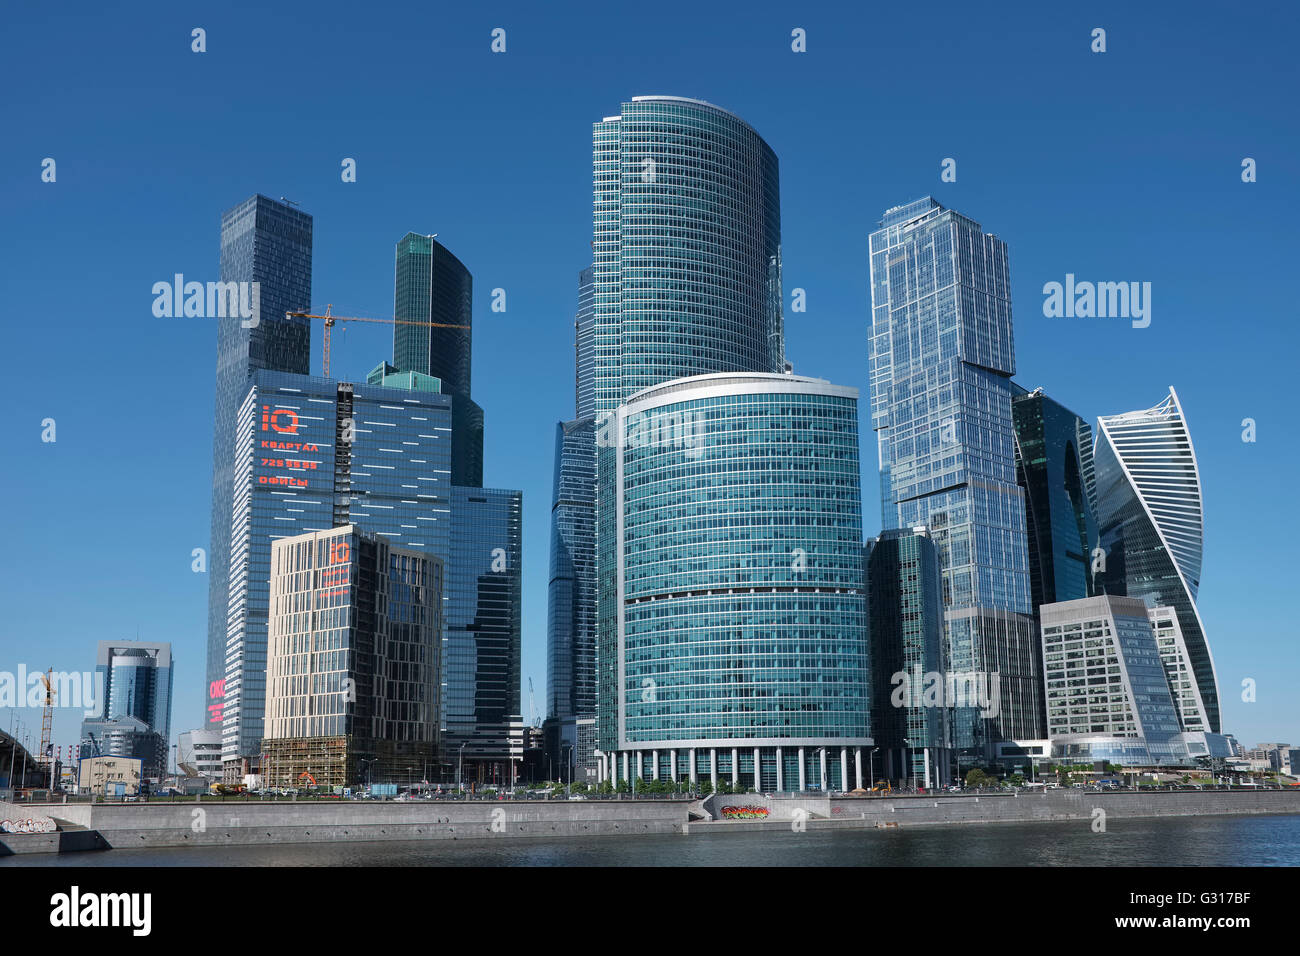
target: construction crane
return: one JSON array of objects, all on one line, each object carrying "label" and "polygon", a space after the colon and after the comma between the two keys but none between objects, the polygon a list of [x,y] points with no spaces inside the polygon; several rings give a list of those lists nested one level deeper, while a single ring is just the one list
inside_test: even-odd
[{"label": "construction crane", "polygon": [[52,678],[52,667],[41,677],[46,689],[42,725],[39,762],[48,764],[50,790],[54,787],[55,761],[52,742],[52,728],[54,693]]},{"label": "construction crane", "polygon": [[538,726],[535,704],[533,680],[531,676],[529,678],[529,706],[531,721],[531,726]]},{"label": "construction crane", "polygon": [[335,323],[346,322],[363,322],[393,325],[406,325],[433,328],[471,329],[469,325],[406,320],[394,318],[390,319],[365,317],[337,316],[332,315],[332,304],[327,306],[325,314],[316,314],[304,311],[288,311],[285,317],[299,317],[324,321],[323,357],[323,366],[324,376],[328,379],[330,372],[331,338],[331,330]]}]

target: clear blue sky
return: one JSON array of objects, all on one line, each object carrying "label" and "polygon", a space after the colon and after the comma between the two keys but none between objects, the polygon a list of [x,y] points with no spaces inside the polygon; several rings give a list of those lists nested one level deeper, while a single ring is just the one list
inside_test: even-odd
[{"label": "clear blue sky", "polygon": [[[1295,6],[1264,3],[1244,9],[1103,3],[1061,10],[1039,3],[923,5],[719,4],[367,4],[324,3],[91,6],[9,5],[0,51],[4,148],[0,150],[0,250],[7,412],[0,419],[6,546],[0,549],[0,669],[92,670],[98,639],[171,640],[177,664],[174,730],[201,723],[207,580],[190,570],[192,548],[207,546],[216,329],[205,319],[154,319],[150,286],[179,272],[202,281],[217,278],[220,212],[256,192],[292,198],[315,217],[314,301],[346,314],[391,315],[394,244],[407,230],[437,234],[475,274],[474,396],[487,410],[486,484],[525,491],[524,711],[530,675],[543,712],[550,482],[554,422],[573,415],[572,315],[591,236],[590,125],[636,94],[675,94],[710,100],[746,118],[781,158],[785,290],[806,289],[807,312],[787,315],[787,351],[797,370],[867,390],[868,234],[885,208],[931,193],[1009,242],[1020,383],[1039,386],[1087,418],[1153,405],[1174,384],[1183,401],[1202,468],[1207,522],[1201,609],[1217,665],[1227,729],[1243,741],[1300,741],[1296,596],[1295,418],[1286,395],[1296,376],[1297,175]],[[1082,279],[1153,283],[1153,320],[1145,330],[1118,319],[1044,319],[1042,285],[1070,272]],[[392,352],[386,329],[355,326],[335,337],[335,372],[356,378]],[[873,444],[864,432],[866,532],[879,529]],[[56,743],[76,740],[79,712],[57,711]],[[1258,183],[1241,182],[1242,157],[1258,160]],[[1107,53],[1089,52],[1093,27],[1107,29]],[[191,28],[207,30],[207,53],[191,53]],[[357,159],[358,182],[340,181],[342,158]],[[41,419],[56,418],[57,443],[41,443]],[[492,28],[506,29],[506,53],[489,52]],[[943,158],[957,159],[957,182],[939,181]],[[40,182],[42,158],[57,160],[57,182]],[[494,287],[507,290],[507,312],[489,310]],[[807,53],[791,52],[793,28],[807,30]],[[1258,442],[1241,441],[1244,417],[1257,420]],[[1241,702],[1242,679],[1257,681],[1257,702]],[[18,715],[39,730],[38,711]]]}]

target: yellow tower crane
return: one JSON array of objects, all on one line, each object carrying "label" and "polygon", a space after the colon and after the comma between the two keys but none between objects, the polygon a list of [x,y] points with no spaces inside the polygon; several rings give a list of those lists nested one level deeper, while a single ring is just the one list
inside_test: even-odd
[{"label": "yellow tower crane", "polygon": [[40,754],[38,758],[38,765],[48,769],[48,773],[51,790],[54,784],[55,760],[52,743],[52,726],[54,695],[54,688],[52,680],[52,667],[41,678],[45,688],[45,695],[40,748]]},{"label": "yellow tower crane", "polygon": [[324,321],[323,358],[324,377],[328,378],[330,374],[331,330],[335,323],[348,322],[363,322],[393,325],[406,325],[430,328],[439,328],[470,329],[469,325],[452,324],[416,321],[412,320],[338,316],[332,315],[332,304],[327,306],[325,314],[315,314],[303,311],[291,311],[286,313],[286,317],[299,317]]}]

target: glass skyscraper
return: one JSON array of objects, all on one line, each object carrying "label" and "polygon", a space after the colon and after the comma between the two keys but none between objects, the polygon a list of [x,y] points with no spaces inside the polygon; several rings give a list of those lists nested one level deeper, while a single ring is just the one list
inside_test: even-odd
[{"label": "glass skyscraper", "polygon": [[418,372],[439,379],[443,393],[453,396],[454,429],[453,482],[458,485],[479,486],[483,481],[484,416],[482,408],[471,399],[472,295],[472,275],[459,259],[433,237],[409,233],[397,242],[394,293],[394,318],[407,322],[428,322],[465,328],[438,328],[407,324],[394,325],[393,363],[398,370]]},{"label": "glass skyscraper", "polygon": [[522,497],[521,491],[454,487],[452,499],[452,540],[446,580],[446,624],[442,694],[446,759],[456,766],[463,760],[463,780],[497,784],[511,783],[511,764],[523,757],[523,724],[521,700]]},{"label": "glass skyscraper", "polygon": [[789,374],[725,373],[681,379],[645,390],[617,409],[613,428],[616,608],[611,669],[617,679],[608,706],[614,716],[615,746],[606,750],[604,775],[618,779],[729,780],[762,789],[851,789],[863,780],[862,749],[871,747],[856,390]]},{"label": "glass skyscraper", "polygon": [[134,757],[142,760],[142,773],[145,778],[158,778],[167,771],[173,680],[172,644],[140,641],[100,641],[98,646],[96,676],[102,687],[98,712],[82,723],[80,756],[84,758],[97,754]]},{"label": "glass skyscraper", "polygon": [[595,531],[596,457],[595,430],[594,271],[590,266],[579,273],[577,311],[574,324],[575,364],[575,420],[557,423],[551,519],[550,573],[548,594],[547,719],[543,726],[546,755],[565,780],[571,770],[577,779],[595,778],[593,718],[596,712],[596,535]]},{"label": "glass skyscraper", "polygon": [[416,391],[331,381],[324,378],[256,371],[240,410],[236,441],[227,666],[220,682],[209,691],[223,715],[223,760],[229,777],[243,774],[243,762],[259,755],[266,701],[267,637],[272,540],[352,524],[395,545],[428,552],[446,560],[451,550],[451,398],[434,391]]},{"label": "glass skyscraper", "polygon": [[466,328],[436,328],[399,324],[394,326],[393,362],[399,369],[418,371],[441,379],[445,394],[471,396],[472,296],[472,276],[460,260],[433,237],[408,233],[398,243],[396,249],[394,318],[411,322],[433,322]]},{"label": "glass skyscraper", "polygon": [[1220,712],[1215,667],[1196,603],[1202,570],[1203,540],[1202,495],[1195,453],[1176,391],[1170,388],[1168,396],[1153,408],[1098,418],[1099,431],[1095,454],[1097,517],[1105,563],[1103,585],[1105,592],[1144,599],[1149,607],[1173,608],[1198,687],[1206,728],[1210,733],[1220,733]]},{"label": "glass skyscraper", "polygon": [[[256,195],[223,213],[221,224],[220,277],[222,282],[257,282],[260,290],[256,325],[235,315],[217,319],[217,356],[210,542],[208,559],[209,595],[206,673],[210,692],[219,686],[226,670],[227,627],[234,444],[237,412],[247,393],[251,373],[258,369],[306,374],[310,359],[310,319],[286,317],[286,312],[311,309],[313,217],[286,203]],[[220,702],[209,700],[206,726],[214,730],[223,723]]]},{"label": "glass skyscraper", "polygon": [[931,675],[946,673],[942,583],[938,552],[925,528],[886,530],[864,546],[865,573],[872,670],[872,734],[878,749],[884,780],[915,779],[927,787],[951,779],[949,712],[943,701],[926,703],[923,693]]},{"label": "glass skyscraper", "polygon": [[995,740],[1040,738],[1041,681],[1030,592],[1023,492],[1016,481],[1011,376],[1015,372],[1007,247],[977,223],[927,198],[888,210],[869,240],[872,305],[869,351],[872,426],[877,435],[882,501],[882,524],[885,529],[928,526],[938,549],[943,578],[948,666],[957,671],[999,676],[1001,699],[996,718],[976,721],[966,708],[956,714],[954,744],[962,748],[979,747],[988,755]]},{"label": "glass skyscraper", "polygon": [[727,111],[701,101],[669,96],[634,97],[593,127],[593,252],[592,283],[594,408],[597,429],[598,739],[606,752],[616,749],[617,647],[616,517],[614,507],[616,459],[609,444],[600,442],[619,406],[638,391],[684,377],[725,371],[775,373],[784,371],[778,162],[772,149],[747,123]]},{"label": "glass skyscraper", "polygon": [[1031,598],[1034,607],[1098,594],[1091,570],[1093,552],[1099,542],[1096,523],[1087,488],[1093,477],[1093,441],[1091,429],[1086,421],[1037,389],[1030,393],[1019,388],[1012,404],[1015,431],[1017,479],[1025,495]]},{"label": "glass skyscraper", "polygon": [[[549,717],[570,722],[578,717],[594,715],[596,704],[595,662],[596,588],[595,565],[595,437],[593,421],[589,418],[557,424],[551,526],[548,632],[548,672],[547,711]],[[558,742],[551,750],[558,756]]]}]

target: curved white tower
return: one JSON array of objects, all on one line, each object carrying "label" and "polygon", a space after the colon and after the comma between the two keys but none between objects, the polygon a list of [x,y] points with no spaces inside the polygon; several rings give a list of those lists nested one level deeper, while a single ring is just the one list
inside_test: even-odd
[{"label": "curved white tower", "polygon": [[1203,545],[1202,494],[1194,449],[1176,392],[1170,387],[1169,396],[1150,409],[1100,417],[1095,460],[1098,526],[1106,564],[1102,572],[1105,592],[1143,598],[1149,606],[1174,608],[1199,691],[1208,729],[1217,734],[1221,728],[1215,668],[1196,605],[1202,569]]}]

